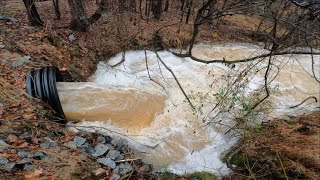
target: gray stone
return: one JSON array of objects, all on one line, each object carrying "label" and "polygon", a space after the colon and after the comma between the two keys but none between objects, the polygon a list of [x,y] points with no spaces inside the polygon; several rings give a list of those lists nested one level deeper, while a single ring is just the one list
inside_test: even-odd
[{"label": "gray stone", "polygon": [[0,140],[0,148],[7,149],[9,147],[11,146],[2,140]]},{"label": "gray stone", "polygon": [[0,164],[2,165],[4,165],[10,162],[9,161],[7,158],[1,158],[0,156]]},{"label": "gray stone", "polygon": [[24,171],[28,171],[28,172],[33,170],[34,168],[34,166],[30,164],[25,164],[23,169]]},{"label": "gray stone", "polygon": [[112,177],[114,180],[117,180],[121,178],[121,176],[117,174],[113,174]]},{"label": "gray stone", "polygon": [[111,145],[99,144],[97,144],[94,149],[95,149],[95,153],[93,154],[92,155],[96,157],[104,155],[110,148]]},{"label": "gray stone", "polygon": [[5,47],[5,45],[4,44],[0,44],[0,49],[4,49]]},{"label": "gray stone", "polygon": [[79,136],[76,136],[73,141],[74,141],[74,142],[76,146],[76,147],[80,147],[82,145],[86,142],[86,139]]},{"label": "gray stone", "polygon": [[20,150],[17,155],[22,158],[25,158],[31,155],[30,154],[28,151],[24,150]]},{"label": "gray stone", "polygon": [[12,162],[11,162],[7,164],[2,168],[5,169],[6,171],[10,171],[14,168],[16,164]]},{"label": "gray stone", "polygon": [[125,163],[123,163],[119,165],[120,169],[120,174],[124,175],[125,174],[129,173],[129,172],[133,171],[133,167],[127,162]]},{"label": "gray stone", "polygon": [[26,141],[27,140],[31,140],[31,136],[27,133],[25,133],[21,135],[18,137],[22,140]]},{"label": "gray stone", "polygon": [[70,42],[71,41],[75,41],[77,39],[75,35],[73,34],[71,34],[68,36]]},{"label": "gray stone", "polygon": [[108,157],[114,160],[119,156],[120,156],[121,153],[119,151],[115,150],[110,150],[107,155],[107,157]]},{"label": "gray stone", "polygon": [[46,156],[43,152],[39,151],[38,151],[33,155],[31,156],[32,158],[40,160],[41,158],[41,160],[45,158]]},{"label": "gray stone", "polygon": [[105,137],[101,136],[100,135],[97,139],[97,142],[103,144],[107,143],[106,142],[106,141]]},{"label": "gray stone", "polygon": [[86,143],[87,144],[82,145],[80,148],[81,150],[85,152],[90,154],[94,154],[96,151],[92,146]]},{"label": "gray stone", "polygon": [[11,61],[11,66],[15,68],[23,65],[30,62],[31,56],[26,56],[22,57],[13,61],[12,63]]},{"label": "gray stone", "polygon": [[112,140],[111,143],[115,145],[117,147],[121,147],[121,148],[128,143],[127,142],[125,139],[115,139],[117,140]]},{"label": "gray stone", "polygon": [[8,20],[12,23],[16,24],[18,21],[16,18],[8,18]]},{"label": "gray stone", "polygon": [[4,148],[0,147],[0,153],[2,153],[6,150]]},{"label": "gray stone", "polygon": [[30,164],[34,161],[33,160],[29,158],[25,158],[23,159],[16,164],[22,165],[25,164]]},{"label": "gray stone", "polygon": [[101,158],[97,159],[97,161],[98,162],[105,165],[106,166],[112,169],[115,169],[116,167],[116,163],[112,160],[109,158]]},{"label": "gray stone", "polygon": [[1,15],[0,13],[0,20],[2,20],[6,19],[6,16],[5,15]]},{"label": "gray stone", "polygon": [[71,141],[67,143],[64,143],[65,146],[71,148],[72,149],[76,149],[77,147],[75,143],[76,142]]},{"label": "gray stone", "polygon": [[119,155],[115,160],[115,161],[124,160],[125,157],[123,155]]}]

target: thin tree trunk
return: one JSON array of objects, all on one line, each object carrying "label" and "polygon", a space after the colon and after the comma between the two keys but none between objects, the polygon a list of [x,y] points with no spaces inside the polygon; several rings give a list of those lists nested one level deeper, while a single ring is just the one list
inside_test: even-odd
[{"label": "thin tree trunk", "polygon": [[86,14],[82,0],[68,0],[71,11],[71,14],[73,19],[71,23],[70,24],[71,29],[84,32],[88,30],[90,24]]},{"label": "thin tree trunk", "polygon": [[101,0],[99,4],[99,7],[93,15],[91,16],[89,22],[90,20],[90,24],[92,24],[99,20],[104,12],[106,12],[107,8],[108,8],[108,4],[107,0]]},{"label": "thin tree trunk", "polygon": [[23,0],[24,4],[26,8],[28,17],[29,23],[31,26],[43,26],[44,23],[43,22],[41,19],[41,18],[37,11],[36,7],[34,3],[34,0]]},{"label": "thin tree trunk", "polygon": [[59,20],[61,19],[61,14],[59,4],[59,0],[53,0],[53,3],[55,11],[56,19]]},{"label": "thin tree trunk", "polygon": [[167,12],[169,8],[169,0],[166,0],[165,5],[164,12]]},{"label": "thin tree trunk", "polygon": [[187,25],[190,17],[190,16],[193,3],[193,0],[191,0],[189,5],[188,12],[186,18],[186,23]]}]

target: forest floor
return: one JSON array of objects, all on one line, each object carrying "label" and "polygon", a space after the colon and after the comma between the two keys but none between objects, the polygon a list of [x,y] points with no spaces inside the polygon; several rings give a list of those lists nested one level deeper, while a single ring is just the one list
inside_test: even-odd
[{"label": "forest floor", "polygon": [[[64,125],[54,123],[55,116],[49,106],[29,96],[25,92],[24,78],[28,69],[53,65],[59,67],[67,81],[85,81],[95,70],[97,63],[105,60],[122,51],[149,48],[185,48],[190,40],[192,27],[187,24],[181,26],[169,25],[173,22],[150,22],[126,19],[126,26],[116,21],[120,19],[111,18],[107,15],[85,33],[74,32],[66,28],[56,28],[55,25],[63,26],[69,22],[68,16],[63,16],[61,21],[53,20],[54,11],[43,1],[39,9],[40,13],[48,23],[47,27],[41,28],[28,26],[25,10],[22,1],[10,0],[0,12],[0,147],[0,179],[34,179],[38,178],[51,179],[119,179],[216,179],[212,175],[205,173],[199,173],[180,177],[170,174],[152,173],[152,166],[144,163],[141,159],[136,159],[132,149],[118,139],[112,139],[105,135],[80,131],[72,131]],[[223,179],[319,179],[320,165],[320,112],[284,120],[273,120],[250,132],[235,149],[242,147],[237,154],[233,155],[232,163],[244,168],[240,171],[236,171]],[[199,34],[198,41],[218,43],[225,42],[252,42],[250,35],[255,19],[246,20],[239,16],[230,18],[231,23],[224,23],[217,29],[212,29],[208,26]],[[100,152],[99,146],[108,146],[111,151],[102,153],[107,154],[116,166],[105,159],[101,159],[101,155],[93,156],[93,150]],[[155,44],[154,33],[161,28],[159,43]]]}]

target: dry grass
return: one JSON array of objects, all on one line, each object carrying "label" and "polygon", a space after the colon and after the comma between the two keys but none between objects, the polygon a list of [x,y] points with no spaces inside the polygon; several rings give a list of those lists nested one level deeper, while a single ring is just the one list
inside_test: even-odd
[{"label": "dry grass", "polygon": [[245,142],[246,146],[239,155],[247,157],[248,161],[246,164],[251,168],[254,175],[250,175],[245,172],[238,174],[235,173],[228,178],[231,179],[242,179],[253,178],[253,176],[258,179],[283,179],[287,178],[292,179],[319,179],[320,175],[320,149],[319,151],[320,143],[320,111],[312,114],[298,117],[289,121],[281,120],[274,120],[262,126],[262,131],[253,133],[251,138]]}]

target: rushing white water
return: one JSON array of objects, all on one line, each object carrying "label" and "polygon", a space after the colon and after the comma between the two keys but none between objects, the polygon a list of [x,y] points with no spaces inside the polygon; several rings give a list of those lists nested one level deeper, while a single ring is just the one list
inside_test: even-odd
[{"label": "rushing white water", "polygon": [[[221,162],[221,155],[236,142],[238,137],[224,134],[228,128],[224,125],[231,126],[235,124],[234,117],[228,113],[217,116],[214,122],[219,122],[207,126],[203,121],[209,122],[218,112],[211,110],[217,102],[217,97],[212,94],[220,92],[223,87],[227,87],[228,79],[239,80],[235,82],[247,84],[240,96],[249,99],[253,97],[255,91],[263,86],[267,59],[255,65],[256,61],[238,64],[234,67],[225,65],[221,63],[211,64],[198,63],[188,58],[180,58],[167,51],[159,52],[159,56],[174,73],[196,109],[192,109],[172,75],[161,63],[154,52],[147,51],[145,56],[145,51],[131,51],[125,53],[125,62],[115,68],[111,68],[111,65],[121,61],[122,53],[107,61],[99,63],[97,70],[90,79],[91,83],[58,83],[59,94],[66,116],[82,126],[94,126],[101,127],[127,135],[130,143],[135,146],[140,155],[146,161],[155,165],[158,170],[167,170],[179,174],[189,173],[197,171],[204,171],[211,172],[217,175],[226,175],[229,171],[225,164]],[[294,109],[287,108],[298,103],[310,96],[316,96],[319,100],[319,84],[312,76],[311,57],[306,55],[297,55],[295,56],[278,56],[272,60],[273,63],[270,76],[275,78],[269,87],[273,87],[271,99],[271,110],[260,113],[257,120],[267,119],[289,115],[296,115],[315,110],[320,105],[311,100],[299,107]],[[222,59],[231,60],[251,57],[265,52],[261,47],[243,44],[231,45],[199,45],[195,46],[194,53],[196,57],[204,59]],[[320,78],[320,56],[314,56],[315,63],[314,68],[317,78]],[[253,67],[249,74],[239,75],[248,66]],[[118,135],[119,134],[99,129],[109,134]],[[281,69],[280,73],[276,77],[276,69]]]}]

